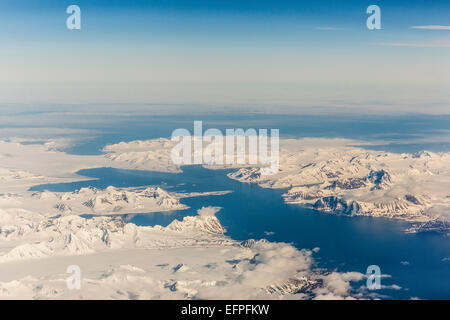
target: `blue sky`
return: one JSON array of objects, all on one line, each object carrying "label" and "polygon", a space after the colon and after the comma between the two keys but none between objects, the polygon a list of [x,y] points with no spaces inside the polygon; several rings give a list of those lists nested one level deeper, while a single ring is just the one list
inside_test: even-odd
[{"label": "blue sky", "polygon": [[[341,103],[379,104],[386,100],[393,104],[430,103],[441,109],[449,106],[450,61],[450,1],[444,1],[243,1],[110,1],[44,1],[3,0],[0,4],[0,39],[2,46],[0,54],[0,93],[3,98],[0,102],[51,103],[127,102],[132,103],[205,103],[228,104],[263,103],[302,105]],[[82,14],[82,30],[68,30],[65,25],[67,5],[79,4]],[[370,31],[366,27],[366,8],[372,4],[380,5],[382,29]]]}]

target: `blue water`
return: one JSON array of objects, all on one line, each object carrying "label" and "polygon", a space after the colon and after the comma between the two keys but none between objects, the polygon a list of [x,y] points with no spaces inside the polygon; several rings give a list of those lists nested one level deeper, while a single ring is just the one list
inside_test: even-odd
[{"label": "blue water", "polygon": [[[450,261],[442,259],[450,256],[450,242],[447,237],[437,234],[405,234],[403,230],[410,225],[406,222],[376,218],[360,217],[351,218],[321,213],[295,205],[286,205],[281,197],[283,190],[264,189],[255,185],[245,184],[229,179],[226,170],[209,170],[195,166],[183,167],[183,173],[176,174],[106,168],[101,168],[78,171],[80,175],[91,177],[96,180],[62,184],[35,186],[32,190],[72,191],[87,186],[102,188],[112,185],[118,187],[134,187],[152,185],[159,185],[170,191],[185,192],[232,190],[232,194],[182,199],[181,202],[189,206],[189,210],[124,216],[128,221],[141,225],[168,225],[171,221],[195,214],[198,209],[204,206],[219,206],[224,208],[217,215],[222,224],[227,228],[227,235],[237,240],[266,238],[271,241],[282,241],[290,243],[299,248],[321,248],[316,257],[319,267],[344,271],[358,271],[364,273],[369,265],[379,265],[383,274],[389,274],[392,278],[382,278],[382,285],[398,284],[402,290],[378,290],[377,293],[392,298],[408,299],[412,297],[431,299],[450,299]],[[395,116],[359,115],[281,115],[252,112],[233,112],[211,114],[194,111],[176,115],[133,116],[127,115],[89,116],[89,121],[83,121],[83,116],[70,115],[70,125],[64,123],[61,115],[46,113],[45,118],[52,123],[61,123],[60,128],[69,128],[96,130],[95,134],[65,151],[75,154],[98,154],[105,145],[122,141],[141,140],[160,137],[169,137],[175,128],[185,128],[193,132],[193,120],[203,120],[204,130],[212,127],[224,130],[228,128],[279,128],[281,137],[337,137],[370,141],[385,140],[381,145],[365,147],[393,152],[440,151],[450,151],[448,135],[450,131],[450,116],[410,115]],[[408,261],[409,265],[403,265],[400,261]],[[417,138],[428,139],[421,142]]]},{"label": "blue water", "polygon": [[[405,222],[377,218],[361,217],[350,218],[322,213],[295,205],[286,205],[281,198],[282,190],[265,189],[253,184],[244,184],[230,179],[226,176],[227,170],[210,170],[195,166],[183,167],[183,173],[176,174],[106,168],[82,170],[78,173],[98,180],[37,186],[31,190],[71,191],[82,187],[93,186],[101,189],[111,185],[119,187],[135,187],[149,185],[161,185],[172,191],[182,192],[232,190],[232,194],[181,199],[181,202],[189,206],[189,210],[177,211],[166,213],[156,213],[124,216],[128,221],[141,225],[166,225],[175,219],[180,219],[188,215],[195,215],[197,210],[203,206],[219,206],[223,208],[217,215],[230,237],[237,240],[266,238],[271,241],[281,241],[291,243],[299,248],[321,248],[317,256],[318,266],[341,271],[357,271],[365,273],[367,266],[374,264],[379,265],[383,273],[393,277],[381,279],[383,285],[398,284],[403,290],[377,290],[378,294],[386,295],[391,298],[408,299],[412,297],[435,299],[450,297],[450,261],[441,261],[446,257],[450,257],[450,242],[440,234],[406,234],[402,231],[410,225]],[[402,265],[400,261],[408,261],[409,265]]]},{"label": "blue water", "polygon": [[[166,111],[170,115],[135,115],[132,108],[126,115],[120,114],[98,114],[90,115],[91,108],[85,110],[80,107],[79,113],[66,115],[54,112],[33,113],[33,127],[90,130],[96,132],[87,134],[80,134],[82,139],[76,145],[65,150],[70,153],[77,154],[100,154],[102,148],[106,145],[123,141],[142,140],[163,137],[169,137],[175,128],[185,128],[193,132],[193,120],[202,120],[204,128],[217,128],[223,131],[227,128],[279,128],[281,137],[320,137],[331,138],[336,137],[368,141],[383,140],[379,146],[365,146],[369,148],[394,152],[414,152],[423,150],[436,151],[450,151],[450,115],[421,115],[413,114],[407,115],[315,114],[269,114],[232,109],[221,113],[212,113],[197,111],[192,109],[176,114]],[[22,124],[18,118],[13,125],[8,123],[0,124],[0,128],[25,128],[31,126],[28,118]],[[72,138],[78,136],[73,133],[60,136]],[[416,141],[417,138],[428,138],[427,141]],[[84,111],[89,115],[84,115]]]},{"label": "blue water", "polygon": [[[96,138],[79,144],[68,150],[69,153],[82,154],[98,154],[104,145],[125,141],[142,140],[163,137],[170,137],[173,130],[177,128],[185,128],[193,133],[193,120],[203,120],[203,130],[214,128],[224,131],[228,128],[280,128],[280,136],[297,138],[308,137],[328,138],[335,137],[366,141],[383,140],[387,142],[380,145],[366,147],[373,149],[394,152],[415,152],[425,150],[438,152],[442,151],[450,151],[450,116],[411,115],[407,116],[376,116],[346,115],[286,115],[246,113],[216,115],[204,114],[187,114],[180,116],[147,116],[123,118],[113,121],[113,125],[109,124],[104,128],[87,124],[83,128],[101,130]],[[426,142],[418,142],[413,140],[420,137],[431,138]],[[448,138],[443,140],[438,139],[435,135],[442,135]]]}]

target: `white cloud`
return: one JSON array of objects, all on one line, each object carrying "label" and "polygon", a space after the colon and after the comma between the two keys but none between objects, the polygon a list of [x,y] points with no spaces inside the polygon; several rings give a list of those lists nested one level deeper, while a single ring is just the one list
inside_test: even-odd
[{"label": "white cloud", "polygon": [[223,208],[219,207],[207,206],[209,207],[202,207],[202,208],[197,210],[198,215],[201,216],[213,216]]},{"label": "white cloud", "polygon": [[383,285],[382,284],[381,289],[386,289],[397,290],[401,290],[402,288],[401,286],[394,284],[390,285],[385,285],[387,286]]},{"label": "white cloud", "polygon": [[333,299],[333,300],[349,298],[349,293],[351,289],[350,281],[360,281],[364,278],[363,274],[356,272],[351,272],[343,273],[333,272],[323,278],[323,286],[315,290],[316,295],[315,299],[320,300],[327,299],[325,300]]}]

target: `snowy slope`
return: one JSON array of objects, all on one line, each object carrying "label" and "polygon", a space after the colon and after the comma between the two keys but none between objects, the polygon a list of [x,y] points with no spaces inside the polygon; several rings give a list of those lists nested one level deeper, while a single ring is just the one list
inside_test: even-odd
[{"label": "snowy slope", "polygon": [[[364,297],[364,293],[353,290],[350,282],[362,281],[363,277],[360,273],[344,273],[315,270],[312,251],[296,249],[288,244],[263,241],[248,241],[241,243],[232,240],[224,235],[225,230],[214,215],[220,209],[207,207],[200,210],[198,216],[185,218],[181,221],[175,221],[166,227],[139,227],[125,222],[119,217],[97,217],[89,220],[78,216],[56,217],[33,222],[30,216],[23,214],[19,225],[0,228],[0,270],[0,299],[22,298],[29,299],[95,299],[233,299],[264,298],[275,299],[284,298],[311,299],[332,298],[339,299]],[[71,290],[65,284],[70,275],[66,273],[67,266],[78,266],[81,271],[81,289]]]},{"label": "snowy slope", "polygon": [[[297,140],[299,150],[293,151],[289,148],[281,149],[280,170],[276,175],[260,175],[260,168],[244,168],[228,175],[233,179],[249,183],[256,183],[264,187],[287,189],[284,198],[287,203],[304,205],[325,212],[348,215],[362,215],[403,219],[418,222],[450,220],[450,155],[446,153],[439,154],[428,152],[413,154],[397,154],[351,147],[308,147],[301,150],[301,140]],[[292,146],[292,140],[287,145]]]}]

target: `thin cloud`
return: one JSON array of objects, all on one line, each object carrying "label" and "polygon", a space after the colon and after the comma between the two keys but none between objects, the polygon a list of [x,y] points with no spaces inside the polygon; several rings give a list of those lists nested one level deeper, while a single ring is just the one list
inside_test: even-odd
[{"label": "thin cloud", "polygon": [[333,31],[338,29],[335,27],[315,27],[315,30],[320,30]]},{"label": "thin cloud", "polygon": [[373,45],[381,46],[402,47],[424,47],[422,48],[428,47],[439,48],[450,47],[450,41],[441,41],[437,42],[388,42],[374,43]]},{"label": "thin cloud", "polygon": [[432,30],[450,30],[450,26],[440,25],[424,25],[422,26],[411,26],[412,29]]}]

